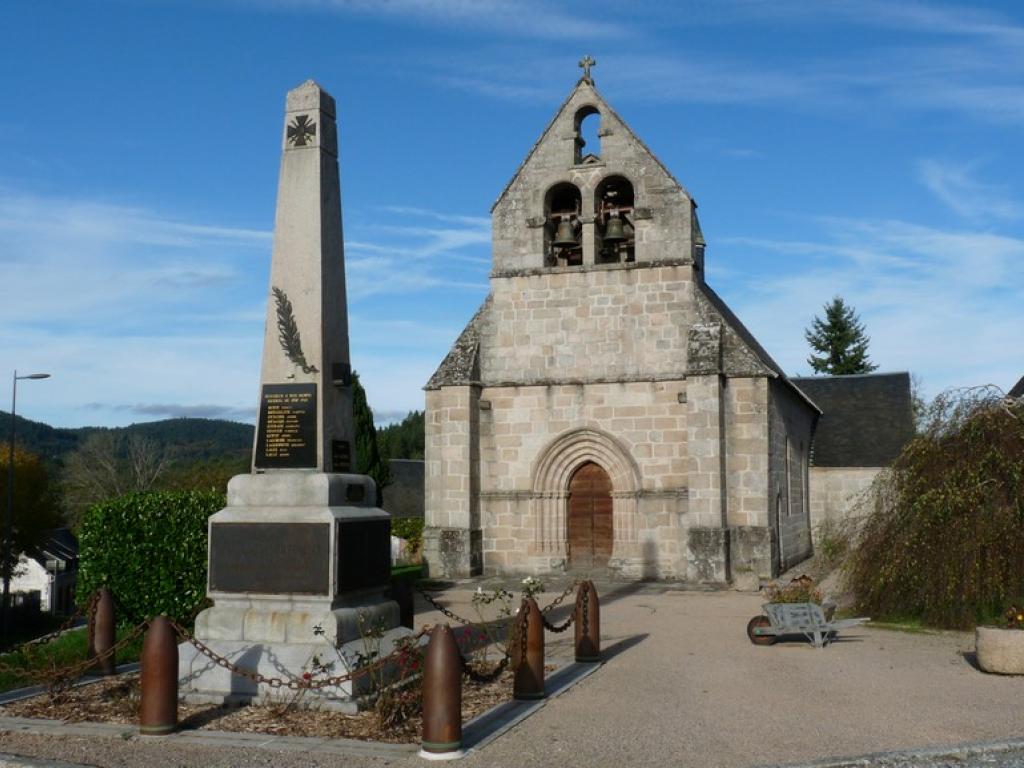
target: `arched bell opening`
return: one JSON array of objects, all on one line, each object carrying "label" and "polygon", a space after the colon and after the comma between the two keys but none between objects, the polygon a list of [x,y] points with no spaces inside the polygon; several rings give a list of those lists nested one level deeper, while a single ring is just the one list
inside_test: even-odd
[{"label": "arched bell opening", "polygon": [[607,567],[614,549],[612,482],[607,472],[597,463],[587,460],[575,470],[570,479],[567,496],[567,543],[569,567],[574,570],[587,570]]},{"label": "arched bell opening", "polygon": [[634,188],[629,180],[621,176],[609,176],[600,183],[595,193],[595,254],[597,263],[614,263],[633,262],[635,258],[635,233],[633,216],[635,205]]},{"label": "arched bell opening", "polygon": [[581,192],[576,186],[568,182],[555,184],[545,195],[545,222],[544,231],[545,239],[544,250],[545,266],[579,266],[583,261],[580,217],[581,211]]},{"label": "arched bell opening", "polygon": [[595,163],[600,161],[601,152],[600,131],[600,114],[597,108],[588,104],[577,111],[574,121],[575,136],[574,149],[574,164],[578,165]]}]

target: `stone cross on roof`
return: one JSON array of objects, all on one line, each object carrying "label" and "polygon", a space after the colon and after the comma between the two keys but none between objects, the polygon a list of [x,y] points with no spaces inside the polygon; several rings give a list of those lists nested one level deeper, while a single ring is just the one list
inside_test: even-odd
[{"label": "stone cross on roof", "polygon": [[587,55],[578,62],[578,66],[583,69],[584,73],[583,76],[583,80],[593,85],[593,79],[590,71],[591,67],[596,65],[598,63],[591,56]]}]

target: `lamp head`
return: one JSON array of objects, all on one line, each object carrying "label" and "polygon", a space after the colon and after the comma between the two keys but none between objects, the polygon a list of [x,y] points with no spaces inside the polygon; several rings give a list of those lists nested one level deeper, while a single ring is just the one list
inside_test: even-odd
[{"label": "lamp head", "polygon": [[28,379],[34,379],[36,380],[49,378],[51,375],[47,373],[36,373],[17,378]]}]

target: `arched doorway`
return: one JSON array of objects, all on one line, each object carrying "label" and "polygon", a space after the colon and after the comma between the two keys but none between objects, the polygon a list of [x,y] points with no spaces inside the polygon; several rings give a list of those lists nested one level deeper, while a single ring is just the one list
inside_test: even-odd
[{"label": "arched doorway", "polygon": [[613,547],[613,520],[612,483],[607,473],[597,463],[585,462],[573,474],[569,483],[567,524],[569,566],[574,569],[603,568],[607,566]]}]

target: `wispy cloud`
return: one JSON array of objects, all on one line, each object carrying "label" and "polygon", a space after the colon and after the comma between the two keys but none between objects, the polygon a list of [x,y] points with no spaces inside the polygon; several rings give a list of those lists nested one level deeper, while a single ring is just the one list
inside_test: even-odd
[{"label": "wispy cloud", "polygon": [[[397,294],[436,289],[485,290],[490,263],[489,245],[491,241],[490,220],[483,217],[456,215],[408,206],[386,206],[377,210],[361,212],[352,239],[346,242],[347,281],[350,294],[356,298],[385,294]],[[405,223],[395,224],[396,219]]]},{"label": "wispy cloud", "polygon": [[982,182],[976,175],[981,163],[955,164],[926,158],[918,163],[919,178],[926,188],[944,204],[960,216],[973,222],[981,222],[994,219],[1015,220],[1024,218],[1024,204],[1013,198],[1007,187]]},{"label": "wispy cloud", "polygon": [[84,407],[89,408],[110,408],[114,410],[147,417],[168,418],[191,418],[222,419],[247,422],[251,423],[255,421],[256,415],[256,407],[247,408],[221,405],[205,404],[190,405],[184,404],[166,403],[162,404],[150,403],[125,404],[112,406],[104,403],[91,403]]},{"label": "wispy cloud", "polygon": [[582,3],[575,4],[577,12],[572,12],[565,4],[535,0],[236,0],[235,5],[257,5],[292,11],[306,11],[315,10],[378,17],[436,25],[441,24],[487,30],[505,36],[524,36],[559,40],[572,39],[609,39],[623,36],[628,25],[625,21],[603,21],[601,16],[587,12],[588,6]]},{"label": "wispy cloud", "polygon": [[[839,294],[856,307],[871,337],[870,356],[886,370],[910,370],[922,375],[930,393],[949,387],[986,383],[1005,384],[1019,377],[1024,361],[1019,341],[1024,335],[1024,239],[978,231],[945,229],[892,220],[869,221],[824,217],[807,223],[822,236],[812,241],[784,242],[744,238],[724,239],[719,257],[731,271],[719,284],[715,280],[714,257],[709,254],[709,279],[789,373],[808,372],[803,331],[828,300]],[[763,265],[777,263],[777,253],[788,254],[785,272],[770,270]]]},{"label": "wispy cloud", "polygon": [[[643,4],[632,22],[637,31],[603,51],[596,74],[599,86],[617,100],[759,106],[814,111],[842,109],[865,111],[883,106],[887,113],[950,112],[993,123],[1024,123],[1024,28],[1014,19],[998,13],[953,5],[851,1],[754,3],[738,0],[708,6],[702,3]],[[551,80],[551,71],[564,71],[568,58],[539,45],[528,48],[477,50],[422,62],[424,76],[452,88],[507,101],[548,102],[564,94],[564,88]],[[770,26],[772,35],[798,37],[810,28],[859,29],[870,33],[851,36],[849,44],[830,55],[789,45],[781,57],[777,49],[724,55],[720,45],[697,41],[681,50],[676,37],[677,29],[730,24],[750,35]],[[899,37],[877,35],[878,29],[901,32]]]}]

